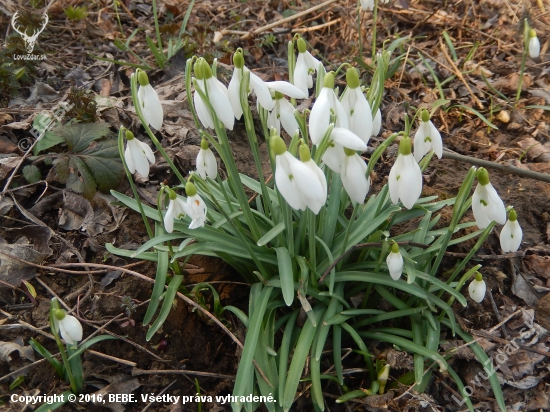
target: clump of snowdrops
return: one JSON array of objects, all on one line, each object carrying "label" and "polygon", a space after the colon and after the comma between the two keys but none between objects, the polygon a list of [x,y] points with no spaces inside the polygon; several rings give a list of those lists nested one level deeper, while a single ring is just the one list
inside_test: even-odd
[{"label": "clump of snowdrops", "polygon": [[[147,340],[160,328],[168,315],[178,289],[192,296],[207,288],[212,292],[216,317],[228,310],[238,317],[247,331],[233,393],[233,410],[254,410],[260,405],[246,401],[246,395],[258,394],[275,400],[264,404],[269,411],[290,410],[300,384],[309,389],[315,410],[324,410],[323,383],[329,380],[340,386],[343,394],[336,402],[382,393],[403,383],[422,393],[435,369],[450,375],[472,412],[473,406],[459,377],[447,362],[451,355],[438,349],[443,329],[467,341],[481,363],[490,361],[481,347],[457,325],[451,304],[468,305],[462,290],[466,283],[473,301],[482,302],[486,287],[477,265],[466,270],[467,264],[497,224],[502,225],[501,244],[504,252],[517,250],[522,238],[515,210],[506,208],[491,184],[487,170],[471,168],[456,197],[438,201],[436,196],[422,197],[422,172],[434,156],[443,156],[443,142],[426,109],[418,110],[402,131],[386,138],[367,159],[363,156],[371,137],[381,133],[382,116],[379,110],[389,69],[401,60],[390,56],[404,40],[397,40],[375,56],[371,83],[365,88],[356,69],[345,63],[336,72],[326,72],[322,63],[310,54],[302,37],[289,42],[289,82],[262,80],[245,66],[244,53],[240,49],[233,55],[234,72],[228,87],[216,78],[217,65],[195,57],[186,62],[187,99],[202,139],[196,170],[185,177],[173,164],[150,128],[162,128],[162,106],[144,71],[132,75],[132,95],[136,111],[151,141],[172,169],[180,184],[160,187],[157,209],[141,204],[131,173],[147,176],[155,158],[148,142],[139,141],[129,130],[120,129],[119,148],[135,198],[112,192],[122,204],[141,213],[151,239],[137,250],[123,250],[107,244],[111,253],[157,262],[156,280],[144,323],[151,323]],[[196,285],[192,292],[181,286],[184,279],[183,264],[194,254],[219,257],[235,268],[251,286],[248,312],[229,306],[222,307],[215,289],[209,284]],[[228,133],[242,117],[259,179],[238,173]],[[414,370],[398,376],[384,360],[374,358],[368,348],[373,340],[381,351],[388,343],[414,355]],[[342,359],[344,343],[363,355],[367,388],[347,388]],[[382,190],[372,194],[370,176],[379,157],[391,145],[399,142],[398,155]],[[447,247],[477,238],[470,252],[444,280],[440,275],[442,258]],[[262,143],[268,147],[273,180],[263,174],[259,148]],[[488,377],[500,407],[506,409],[496,374]],[[263,133],[258,138],[250,104],[253,94]],[[316,96],[311,109],[296,110],[296,100],[308,98],[311,92]],[[446,206],[454,211],[449,225],[441,224],[439,211]],[[219,175],[216,152],[228,174],[225,180]],[[345,73],[347,87],[342,91],[334,85]],[[476,222],[462,219],[471,206]],[[333,366],[326,373],[320,365],[326,360]],[[403,232],[404,222],[415,229]],[[419,125],[412,135],[412,125]]]}]

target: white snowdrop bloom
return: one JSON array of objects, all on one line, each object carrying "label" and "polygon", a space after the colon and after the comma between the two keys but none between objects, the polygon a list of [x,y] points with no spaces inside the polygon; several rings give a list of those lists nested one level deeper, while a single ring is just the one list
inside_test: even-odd
[{"label": "white snowdrop bloom", "polygon": [[147,74],[144,71],[138,70],[138,81],[140,85],[138,89],[137,97],[143,116],[147,123],[155,129],[159,131],[162,127],[163,119],[163,109],[157,93],[150,84]]},{"label": "white snowdrop bloom", "polygon": [[476,223],[479,229],[484,229],[493,221],[494,221],[502,225],[506,223],[506,212],[504,204],[489,180],[489,174],[485,168],[479,168],[477,172],[478,185],[475,190],[472,199],[472,209]]},{"label": "white snowdrop bloom", "polygon": [[390,171],[388,183],[389,187],[390,196],[393,204],[396,204],[400,200],[407,209],[411,209],[419,198],[422,191],[422,174],[419,165],[415,160],[411,152],[411,141],[409,137],[405,137],[400,143],[399,148],[399,154],[396,161]]},{"label": "white snowdrop bloom", "polygon": [[481,274],[479,272],[475,274],[475,278],[470,284],[468,288],[471,299],[480,304],[483,300],[486,292],[486,285]]},{"label": "white snowdrop bloom", "polygon": [[200,227],[204,227],[205,221],[206,221],[207,207],[205,203],[201,197],[197,194],[195,188],[195,194],[189,194],[192,193],[188,189],[189,182],[186,186],[187,200],[187,213],[192,220],[189,226],[189,229],[195,229]]},{"label": "white snowdrop bloom", "polygon": [[343,146],[333,141],[331,141],[321,159],[334,173],[340,173],[343,164],[345,159],[345,152]]},{"label": "white snowdrop bloom", "polygon": [[372,136],[378,136],[381,130],[382,122],[382,117],[380,108],[379,108],[376,113],[373,120],[372,131]]},{"label": "white snowdrop bloom", "polygon": [[504,253],[510,252],[514,252],[518,250],[521,243],[523,234],[520,226],[517,220],[517,213],[512,209],[508,215],[508,219],[503,228],[500,234],[500,240],[501,248]]},{"label": "white snowdrop bloom", "polygon": [[78,319],[73,316],[66,314],[64,310],[60,309],[55,309],[53,319],[55,324],[59,331],[61,338],[69,344],[73,345],[82,340],[83,336],[83,328]]},{"label": "white snowdrop bloom", "polygon": [[[229,99],[227,89],[218,79],[213,76],[211,68],[203,58],[199,58],[194,65],[194,71],[197,82],[196,87],[200,89],[204,94],[208,96],[209,101],[217,118],[222,122],[227,129],[233,130],[235,116],[232,105]],[[197,115],[204,127],[215,129],[214,120],[206,102],[203,101],[196,89],[193,98]]]},{"label": "white snowdrop bloom", "polygon": [[146,144],[140,141],[134,137],[133,133],[127,130],[125,134],[127,142],[124,157],[127,166],[130,173],[135,173],[136,171],[143,177],[148,177],[149,173],[149,163],[154,164],[155,162],[155,157],[151,148]]},{"label": "white snowdrop bloom", "polygon": [[302,164],[308,168],[312,173],[306,173],[303,179],[298,179],[298,185],[300,188],[303,183],[307,186],[313,185],[312,190],[308,190],[302,191],[307,205],[314,214],[317,215],[322,207],[326,203],[327,195],[327,186],[326,177],[323,172],[311,157],[309,148],[303,141],[299,148],[300,157]]},{"label": "white snowdrop bloom", "polygon": [[173,232],[174,224],[175,219],[181,219],[186,216],[188,208],[186,203],[172,190],[169,190],[169,203],[166,214],[164,218],[164,225],[166,232],[171,233]]},{"label": "white snowdrop bloom", "polygon": [[402,274],[404,262],[401,254],[399,251],[399,246],[394,242],[391,247],[391,251],[388,255],[386,259],[386,263],[388,267],[389,273],[393,280],[399,280]]},{"label": "white snowdrop bloom", "polygon": [[430,120],[428,110],[423,109],[421,116],[421,121],[418,129],[414,137],[414,156],[416,161],[419,162],[429,151],[433,149],[438,158],[442,158],[443,145],[440,133]]},{"label": "white snowdrop bloom", "polygon": [[351,200],[358,203],[363,203],[370,187],[370,178],[366,177],[367,165],[363,159],[353,150],[345,148],[344,151],[345,155],[343,163],[341,167],[341,177],[343,185]]},{"label": "white snowdrop bloom", "polygon": [[208,141],[205,139],[201,139],[201,148],[198,153],[196,161],[197,173],[205,180],[208,176],[212,179],[216,179],[217,175],[217,161],[212,151],[209,147]]},{"label": "white snowdrop bloom", "polygon": [[286,150],[286,146],[283,140],[278,136],[272,136],[270,142],[271,148],[275,156],[276,161],[275,180],[277,188],[283,197],[292,208],[298,210],[304,210],[308,206],[316,215],[326,200],[326,188],[321,179],[319,173],[312,169],[311,165],[307,165],[293,156]]},{"label": "white snowdrop bloom", "polygon": [[330,169],[336,173],[340,173],[345,160],[345,148],[355,151],[359,151],[364,152],[367,148],[366,144],[356,135],[348,129],[339,127],[334,127],[330,133],[328,146],[325,152],[322,156],[323,161]]},{"label": "white snowdrop bloom", "polygon": [[302,37],[297,40],[298,55],[294,71],[294,85],[300,89],[305,94],[306,98],[310,95],[308,89],[313,87],[313,82],[312,73],[317,71],[321,63],[307,51],[306,44]]},{"label": "white snowdrop bloom", "polygon": [[277,130],[277,134],[280,135],[281,124],[286,132],[292,137],[299,129],[299,126],[294,114],[295,107],[283,97],[282,93],[275,92],[274,102],[275,101],[273,110],[268,115],[267,124],[269,128],[273,127]]},{"label": "white snowdrop bloom", "polygon": [[324,86],[321,91],[311,110],[309,121],[309,125],[310,137],[313,144],[318,145],[324,136],[331,122],[331,115],[336,116],[335,126],[348,129],[348,124],[346,112],[340,101],[337,98],[334,92],[334,75],[331,73],[327,73],[324,78]]},{"label": "white snowdrop bloom", "polygon": [[348,125],[349,129],[363,140],[367,144],[372,134],[373,122],[371,108],[367,100],[360,87],[360,82],[357,69],[353,68],[349,68],[346,73],[347,87],[342,96],[341,102],[347,116]]},{"label": "white snowdrop bloom", "polygon": [[529,32],[529,38],[528,49],[530,57],[534,59],[539,57],[540,51],[540,42],[535,31],[536,30],[531,29]]}]

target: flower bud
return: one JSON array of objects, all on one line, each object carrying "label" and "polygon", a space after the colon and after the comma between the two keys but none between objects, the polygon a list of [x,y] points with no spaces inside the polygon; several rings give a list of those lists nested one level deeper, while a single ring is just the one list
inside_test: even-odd
[{"label": "flower bud", "polygon": [[347,69],[346,76],[346,81],[349,88],[354,89],[360,86],[360,82],[358,72],[356,68],[351,67]]},{"label": "flower bud", "polygon": [[402,155],[407,155],[411,154],[412,150],[411,139],[407,136],[401,140],[401,141],[399,145],[399,153]]},{"label": "flower bud", "polygon": [[334,85],[335,81],[334,74],[333,72],[329,72],[325,74],[324,78],[324,82],[323,87],[334,89]]},{"label": "flower bud", "polygon": [[244,61],[243,50],[240,48],[238,48],[234,54],[233,57],[233,63],[236,68],[241,69],[244,67]]},{"label": "flower bud", "polygon": [[275,155],[281,155],[287,151],[285,142],[284,141],[281,137],[276,135],[276,136],[271,137],[270,141],[271,149]]},{"label": "flower bud", "polygon": [[138,82],[139,82],[141,86],[145,86],[149,85],[149,80],[147,75],[145,71],[139,70],[138,75]]},{"label": "flower bud", "polygon": [[196,195],[197,194],[197,190],[195,185],[190,181],[188,180],[187,184],[186,182],[185,190],[188,197],[191,197]]},{"label": "flower bud", "polygon": [[483,186],[488,185],[486,184],[490,183],[489,177],[489,173],[488,172],[485,168],[481,167],[480,167],[477,172],[476,175],[478,182]]},{"label": "flower bud", "polygon": [[301,37],[299,37],[297,41],[297,46],[299,53],[305,53],[307,50],[307,46],[305,40]]},{"label": "flower bud", "polygon": [[131,131],[127,130],[126,129],[125,136],[126,140],[132,140],[134,139],[134,135]]},{"label": "flower bud", "polygon": [[423,122],[428,122],[430,120],[430,116],[428,111],[426,109],[422,109],[421,114],[421,118]]},{"label": "flower bud", "polygon": [[299,155],[302,162],[306,162],[310,160],[311,159],[311,155],[309,147],[304,143],[302,143],[299,148]]}]

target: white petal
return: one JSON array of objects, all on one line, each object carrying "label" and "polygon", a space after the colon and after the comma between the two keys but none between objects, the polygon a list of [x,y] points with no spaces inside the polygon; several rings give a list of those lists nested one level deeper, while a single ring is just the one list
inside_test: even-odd
[{"label": "white petal", "polygon": [[173,232],[175,215],[174,217],[174,205],[175,205],[174,201],[170,200],[164,219],[164,225],[166,232],[171,233]]},{"label": "white petal", "polygon": [[538,38],[539,37],[531,37],[529,41],[529,45],[528,46],[529,50],[529,54],[531,58],[535,58],[539,57],[540,51],[540,42]]},{"label": "white petal", "polygon": [[369,181],[366,176],[367,166],[363,159],[358,155],[356,154],[351,156],[346,156],[341,172],[341,177],[343,185],[350,198],[355,202],[362,204],[364,201],[370,187]]},{"label": "white petal", "polygon": [[59,327],[61,336],[67,343],[72,344],[82,340],[83,334],[83,330],[82,326],[78,320],[74,316],[66,315],[59,323]]},{"label": "white petal", "polygon": [[201,148],[198,153],[196,160],[196,166],[197,172],[202,179],[206,179],[206,168],[205,151]]},{"label": "white petal", "polygon": [[314,57],[307,51],[304,54],[304,56],[305,62],[308,68],[315,71],[316,73],[319,69],[319,65],[322,63],[319,60]]},{"label": "white petal", "polygon": [[188,229],[194,229],[199,227],[203,227],[206,219],[207,208],[206,205],[200,196],[197,193],[196,195],[187,197],[187,209],[189,216],[193,219]]},{"label": "white petal", "polygon": [[399,194],[400,190],[399,189],[401,182],[401,176],[404,164],[403,161],[404,160],[402,155],[398,155],[396,160],[390,171],[388,182],[389,190],[391,199],[393,204],[397,204],[399,201]]},{"label": "white petal", "polygon": [[197,91],[195,91],[193,97],[196,112],[199,119],[205,128],[214,129],[214,123],[210,112],[200,96]]},{"label": "white petal", "polygon": [[138,141],[148,161],[152,164],[156,163],[155,162],[155,157],[153,152],[149,145],[146,144],[146,143],[139,141]]},{"label": "white petal", "polygon": [[430,141],[425,139],[430,136],[430,130],[428,122],[421,121],[418,129],[414,136],[413,140],[414,148],[414,157],[417,162],[420,162],[424,156],[429,151],[431,146]]},{"label": "white petal", "polygon": [[227,90],[221,82],[214,77],[212,77],[207,80],[209,96],[210,101],[217,116],[227,129],[233,130],[233,128],[235,117],[231,104],[229,100]]},{"label": "white petal", "polygon": [[374,8],[374,0],[361,0],[361,6],[363,10],[373,10]]},{"label": "white petal", "polygon": [[422,191],[422,176],[420,168],[418,164],[414,159],[413,154],[403,155],[403,169],[400,176],[399,189],[399,196],[402,203],[407,209],[411,209],[419,198]]},{"label": "white petal", "polygon": [[143,177],[148,177],[149,173],[149,162],[144,152],[143,146],[140,143],[136,138],[135,138],[127,142],[129,147],[136,171]]},{"label": "white petal", "polygon": [[331,137],[334,141],[343,146],[350,149],[355,150],[366,151],[367,147],[364,141],[358,136],[349,130],[345,128],[336,127],[332,130]]},{"label": "white petal", "polygon": [[309,121],[309,126],[310,136],[313,144],[318,145],[321,141],[328,128],[330,120],[330,106],[329,95],[332,91],[331,89],[324,87],[314,104],[311,111]]},{"label": "white petal", "polygon": [[403,258],[400,252],[394,253],[395,252],[390,252],[386,259],[386,263],[388,267],[389,273],[393,280],[397,280],[401,277],[403,268]]},{"label": "white petal", "polygon": [[162,128],[163,118],[163,109],[159,99],[158,95],[150,84],[143,87],[144,91],[144,108],[143,112],[148,114],[146,118],[151,126],[157,130],[159,130]]},{"label": "white petal", "polygon": [[432,141],[432,150],[433,148],[435,154],[441,159],[442,157],[443,147],[441,135],[437,128],[435,126],[431,121],[429,121],[430,127],[430,134]]},{"label": "white petal", "polygon": [[382,118],[380,109],[378,109],[376,114],[373,120],[373,123],[372,136],[378,136],[379,132],[380,134],[381,128]]},{"label": "white petal", "polygon": [[257,97],[259,103],[264,109],[268,110],[272,110],[274,106],[274,102],[268,87],[256,74],[250,72],[250,86],[254,91]]},{"label": "white petal", "polygon": [[242,69],[234,68],[233,74],[228,87],[228,96],[234,112],[236,119],[240,119],[242,115],[242,108],[240,100],[240,87],[242,75]]},{"label": "white petal", "polygon": [[276,91],[289,97],[299,99],[304,99],[308,97],[303,91],[294,85],[288,82],[284,81],[272,81],[270,82],[265,82],[265,83],[269,89]]},{"label": "white petal", "polygon": [[345,154],[343,147],[337,143],[333,143],[327,149],[323,155],[322,160],[332,171],[336,173],[340,173],[342,166],[344,162]]},{"label": "white petal", "polygon": [[322,203],[321,207],[325,204],[327,197],[327,184],[326,177],[322,170],[321,169],[313,160],[314,159],[310,159],[309,161],[303,163],[307,166],[313,171],[317,179],[320,183],[322,188]]},{"label": "white petal", "polygon": [[294,74],[294,84],[297,88],[301,90],[304,95],[309,96],[308,87],[308,68],[305,61],[304,57],[304,53],[299,53],[295,67]]},{"label": "white petal", "polygon": [[522,240],[522,230],[517,220],[513,221],[508,220],[504,226],[501,232],[500,237],[500,242],[502,251],[506,253],[509,252],[514,252],[518,250]]},{"label": "white petal", "polygon": [[267,122],[268,128],[274,127],[277,131],[277,135],[280,135],[280,124],[279,107],[279,103],[277,102],[276,101],[274,109],[270,112],[268,114]]},{"label": "white petal", "polygon": [[486,285],[484,281],[483,280],[479,281],[478,281],[474,279],[470,284],[468,290],[469,290],[469,294],[472,299],[478,303],[482,302],[484,298],[486,291]]},{"label": "white petal", "polygon": [[298,123],[294,115],[294,111],[295,109],[293,105],[285,99],[278,99],[279,109],[280,122],[282,123],[283,127],[287,133],[291,136],[293,136],[299,128]]},{"label": "white petal", "polygon": [[485,213],[488,219],[496,221],[499,224],[504,225],[507,219],[505,207],[503,202],[490,182],[485,186],[487,195],[487,200],[488,204],[485,210]]},{"label": "white petal", "polygon": [[347,129],[349,128],[348,117],[344,108],[341,103],[337,98],[333,90],[330,90],[329,94],[330,98],[331,106],[336,115],[336,127],[346,128]]},{"label": "white petal", "polygon": [[485,211],[486,206],[481,201],[487,203],[487,198],[486,191],[482,185],[478,184],[476,188],[472,197],[472,209],[476,223],[479,229],[485,229],[492,221],[486,216]]},{"label": "white petal", "polygon": [[309,167],[299,160],[293,157],[289,152],[286,152],[282,155],[287,158],[294,181],[295,180],[296,184],[308,207],[313,210],[316,215],[320,208],[319,204],[322,204],[326,198],[324,198],[323,188],[315,173]]},{"label": "white petal", "polygon": [[351,94],[356,94],[356,102],[349,120],[349,129],[357,135],[367,144],[372,134],[373,123],[370,105],[363,94],[358,86],[358,88],[351,90]]},{"label": "white petal", "polygon": [[128,142],[125,151],[125,160],[129,171],[132,175],[134,173],[136,169],[135,168],[134,159],[133,161],[132,153],[130,149],[130,144],[129,146]]},{"label": "white petal", "polygon": [[302,210],[304,205],[304,201],[301,197],[301,195],[292,182],[289,176],[290,174],[290,167],[287,160],[281,155],[277,155],[276,159],[275,180],[277,188],[283,197],[292,208],[298,210]]},{"label": "white petal", "polygon": [[211,149],[207,149],[205,154],[206,172],[207,176],[211,178],[212,179],[216,179],[217,175],[217,160],[214,155]]},{"label": "white petal", "polygon": [[340,101],[348,119],[348,123],[352,122],[351,121],[351,116],[355,106],[355,93],[350,92],[353,90],[348,87],[346,87],[340,99]]}]

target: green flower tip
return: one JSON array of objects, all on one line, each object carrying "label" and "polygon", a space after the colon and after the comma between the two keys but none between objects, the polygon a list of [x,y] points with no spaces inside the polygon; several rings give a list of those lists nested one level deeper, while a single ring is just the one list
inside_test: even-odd
[{"label": "green flower tip", "polygon": [[311,155],[309,147],[304,143],[302,143],[299,148],[299,155],[302,162],[307,162],[311,159]]},{"label": "green flower tip", "polygon": [[140,70],[138,73],[138,80],[141,86],[145,86],[149,85],[149,80],[147,75],[145,71]]},{"label": "green flower tip", "polygon": [[399,253],[399,245],[395,242],[393,242],[391,246],[391,252],[394,253]]},{"label": "green flower tip", "polygon": [[537,37],[536,31],[534,29],[530,29],[529,34],[529,38],[532,38]]},{"label": "green flower tip", "polygon": [[188,181],[185,186],[185,190],[188,197],[193,196],[194,196],[197,194],[197,190],[195,185],[192,182]]},{"label": "green flower tip", "polygon": [[286,150],[286,145],[284,141],[280,136],[276,135],[271,137],[270,142],[271,148],[275,155],[281,155],[285,153],[287,149]]},{"label": "green flower tip", "polygon": [[307,50],[307,46],[305,40],[301,37],[299,37],[297,41],[297,45],[299,53],[305,53]]},{"label": "green flower tip", "polygon": [[515,210],[514,209],[510,210],[510,211],[508,215],[508,220],[512,221],[516,221],[517,219],[517,214]]},{"label": "green flower tip", "polygon": [[422,109],[421,114],[422,123],[423,122],[428,122],[430,120],[430,116],[428,111],[426,109]]},{"label": "green flower tip", "polygon": [[399,153],[402,155],[410,155],[412,151],[411,139],[407,136],[401,140],[399,147]]},{"label": "green flower tip", "polygon": [[346,76],[346,80],[347,84],[350,89],[354,89],[360,86],[359,74],[356,68],[351,67],[347,69]]},{"label": "green flower tip", "polygon": [[244,67],[244,61],[243,50],[240,48],[238,48],[234,54],[233,57],[233,63],[236,68],[241,69]]},{"label": "green flower tip", "polygon": [[209,65],[204,58],[198,58],[194,65],[194,71],[195,77],[199,80],[206,79],[204,78],[208,79],[213,76],[212,75],[212,71]]},{"label": "green flower tip", "polygon": [[131,131],[127,130],[126,129],[125,136],[126,140],[132,140],[134,139],[134,135]]},{"label": "green flower tip", "polygon": [[55,318],[60,321],[64,319],[66,315],[65,311],[61,309],[57,309],[53,311],[55,312],[53,313]]},{"label": "green flower tip", "polygon": [[332,89],[334,88],[335,78],[334,79],[334,74],[333,72],[329,72],[325,74],[324,78],[324,82],[323,86]]},{"label": "green flower tip", "polygon": [[478,283],[479,282],[483,280],[483,277],[481,273],[477,272],[475,274],[475,279]]},{"label": "green flower tip", "polygon": [[277,100],[284,98],[284,95],[281,93],[277,91],[276,90],[273,97],[276,101]]},{"label": "green flower tip", "polygon": [[484,186],[488,184],[490,182],[489,178],[489,174],[487,170],[485,168],[481,167],[480,167],[477,172],[476,175],[477,179],[480,184]]},{"label": "green flower tip", "polygon": [[378,379],[379,383],[386,383],[389,377],[390,370],[390,366],[391,365],[387,364],[379,371],[378,375]]},{"label": "green flower tip", "polygon": [[167,189],[170,201],[171,200],[175,200],[177,197],[177,195],[175,191],[171,189]]},{"label": "green flower tip", "polygon": [[207,140],[206,139],[202,139],[200,145],[202,150],[208,150],[209,148],[209,144]]},{"label": "green flower tip", "polygon": [[355,150],[344,147],[344,151],[346,156],[352,156],[356,154],[356,151]]}]

